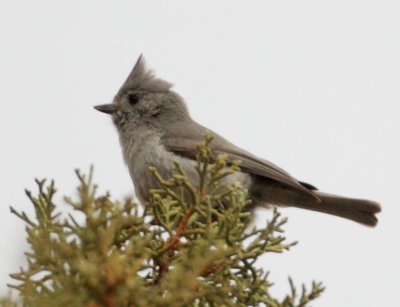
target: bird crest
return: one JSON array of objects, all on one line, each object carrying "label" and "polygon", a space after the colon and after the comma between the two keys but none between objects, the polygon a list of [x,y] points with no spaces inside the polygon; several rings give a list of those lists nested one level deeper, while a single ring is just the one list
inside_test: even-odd
[{"label": "bird crest", "polygon": [[169,90],[173,85],[161,79],[155,78],[153,71],[147,68],[145,62],[143,55],[140,55],[133,68],[126,80],[118,92],[117,96],[121,95],[127,91],[138,90],[138,91],[157,92],[165,92]]}]

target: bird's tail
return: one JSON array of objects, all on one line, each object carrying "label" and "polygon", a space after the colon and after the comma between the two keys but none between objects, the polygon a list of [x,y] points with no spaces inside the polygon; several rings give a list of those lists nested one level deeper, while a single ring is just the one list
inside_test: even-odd
[{"label": "bird's tail", "polygon": [[312,191],[320,198],[321,202],[306,202],[298,203],[293,206],[297,207],[320,212],[338,216],[347,219],[372,227],[376,225],[378,221],[375,214],[381,211],[380,205],[376,202],[367,200],[347,198],[345,197],[328,194],[317,191]]}]

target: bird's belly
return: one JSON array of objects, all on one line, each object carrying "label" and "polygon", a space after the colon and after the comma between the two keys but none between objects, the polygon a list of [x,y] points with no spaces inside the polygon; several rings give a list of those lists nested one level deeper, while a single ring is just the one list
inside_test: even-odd
[{"label": "bird's belly", "polygon": [[[149,169],[151,167],[155,167],[162,178],[167,179],[173,176],[174,162],[177,162],[186,173],[191,183],[196,187],[199,183],[199,175],[195,169],[196,161],[177,155],[172,152],[166,150],[165,147],[158,143],[157,145],[153,143],[151,147],[146,144],[145,148],[151,148],[151,150],[137,150],[128,157],[125,158],[128,165],[130,173],[135,189],[136,196],[137,196],[143,205],[148,201],[149,194],[149,190],[153,188],[160,188],[159,184]],[[251,183],[251,178],[249,174],[240,172],[234,174],[223,178],[226,183],[240,182],[244,187],[248,188]]]},{"label": "bird's belly", "polygon": [[155,167],[162,178],[166,179],[172,176],[174,161],[181,162],[170,153],[165,150],[161,150],[160,148],[155,148],[151,150],[140,152],[130,159],[129,166],[130,174],[135,188],[135,192],[140,201],[144,204],[148,201],[149,190],[153,188],[158,188],[159,184],[150,170],[151,167]]}]

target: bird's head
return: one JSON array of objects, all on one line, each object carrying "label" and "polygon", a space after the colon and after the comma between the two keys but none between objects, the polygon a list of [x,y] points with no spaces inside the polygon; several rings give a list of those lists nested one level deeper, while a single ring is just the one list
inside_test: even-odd
[{"label": "bird's head", "polygon": [[143,56],[141,54],[128,77],[114,98],[113,103],[109,104],[95,106],[94,109],[111,115],[115,125],[120,132],[137,128],[145,125],[154,126],[161,129],[171,121],[184,119],[189,116],[186,106],[181,97],[171,90],[172,84],[155,77],[152,71],[146,68]]}]

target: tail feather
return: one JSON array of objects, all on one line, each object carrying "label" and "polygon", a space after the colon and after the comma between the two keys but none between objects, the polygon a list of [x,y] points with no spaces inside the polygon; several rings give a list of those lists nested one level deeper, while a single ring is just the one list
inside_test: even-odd
[{"label": "tail feather", "polygon": [[372,227],[376,226],[378,220],[375,214],[381,211],[380,205],[376,202],[367,200],[348,198],[324,193],[317,191],[312,191],[321,199],[321,203],[306,202],[302,204],[297,204],[294,206],[311,210],[334,215],[347,219]]},{"label": "tail feather", "polygon": [[354,221],[367,226],[375,227],[378,221],[375,214],[381,211],[380,205],[376,202],[367,200],[348,198],[341,196],[324,193],[317,190],[311,185],[302,184],[310,189],[310,193],[305,193],[301,191],[289,188],[283,185],[263,177],[256,177],[251,187],[250,194],[252,198],[252,204],[256,207],[258,206],[267,208],[271,205],[284,206],[289,206],[326,213]]}]

